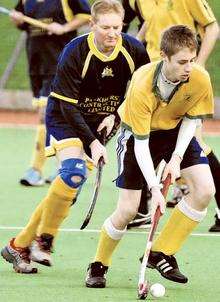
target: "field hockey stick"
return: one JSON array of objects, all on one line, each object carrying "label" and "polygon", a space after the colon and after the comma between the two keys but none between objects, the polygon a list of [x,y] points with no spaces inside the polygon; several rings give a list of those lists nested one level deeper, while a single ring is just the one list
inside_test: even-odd
[{"label": "field hockey stick", "polygon": [[[95,207],[98,195],[100,188],[102,176],[104,161],[103,157],[102,156],[99,160],[97,168],[96,177],[95,182],[94,189],[91,202],[89,206],[85,220],[84,219],[83,223],[80,228],[82,230],[87,226],[90,220]],[[105,127],[102,132],[102,142],[105,147],[106,141],[106,136],[107,132]]]},{"label": "field hockey stick", "polygon": [[[139,274],[138,289],[138,299],[143,300],[145,300],[147,296],[149,289],[149,283],[145,278],[148,260],[150,253],[155,232],[158,225],[159,220],[161,216],[160,208],[158,206],[154,215],[150,231],[148,236],[144,255],[142,261]],[[171,182],[171,178],[169,174],[162,184],[163,186],[161,190],[163,196],[166,198]],[[160,164],[159,164],[157,176],[157,177],[160,182],[166,163],[163,159]]]},{"label": "field hockey stick", "polygon": [[[27,23],[36,27],[38,27],[43,29],[48,30],[48,24],[45,23],[36,19],[23,15],[22,20]],[[11,10],[8,9],[4,7],[0,6],[0,13],[1,13],[5,14],[10,15]]]}]

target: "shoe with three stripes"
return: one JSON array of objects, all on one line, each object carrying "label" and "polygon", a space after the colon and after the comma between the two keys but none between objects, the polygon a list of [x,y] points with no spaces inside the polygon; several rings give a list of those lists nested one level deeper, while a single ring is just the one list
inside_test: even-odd
[{"label": "shoe with three stripes", "polygon": [[150,254],[148,261],[148,267],[153,269],[157,269],[160,274],[165,278],[174,282],[181,283],[186,283],[188,282],[188,278],[181,273],[178,266],[177,262],[174,256],[172,255],[170,256],[165,254],[161,252],[157,252],[151,251]]}]

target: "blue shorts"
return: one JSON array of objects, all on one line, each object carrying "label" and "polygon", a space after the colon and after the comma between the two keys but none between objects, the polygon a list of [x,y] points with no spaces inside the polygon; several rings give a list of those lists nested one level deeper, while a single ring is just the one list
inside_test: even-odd
[{"label": "blue shorts", "polygon": [[[91,153],[90,149],[88,145],[83,145],[76,131],[72,125],[68,123],[68,122],[63,115],[60,106],[60,102],[64,102],[53,98],[49,98],[46,110],[46,145],[45,152],[46,156],[52,156],[56,154],[56,151],[59,151],[65,148],[74,146],[83,147],[86,154],[91,158]],[[95,114],[97,115],[83,115],[84,119],[96,138],[102,141],[100,134],[96,131],[100,123],[101,123],[105,116]],[[119,126],[116,122],[113,130],[107,138],[107,142],[115,135]]]},{"label": "blue shorts", "polygon": [[[123,128],[122,128],[119,134],[117,142],[118,171],[118,175],[116,182],[117,187],[122,188],[128,189],[139,190],[143,188],[145,180],[137,162],[134,152],[134,138],[131,132]],[[151,132],[149,140],[149,146],[154,165],[155,169],[163,158],[167,162],[169,161],[175,148],[179,127],[175,128],[176,129],[157,131]],[[183,169],[194,165],[201,164],[208,164],[208,160],[202,149],[198,143],[195,137],[193,137],[184,155],[180,168]]]}]

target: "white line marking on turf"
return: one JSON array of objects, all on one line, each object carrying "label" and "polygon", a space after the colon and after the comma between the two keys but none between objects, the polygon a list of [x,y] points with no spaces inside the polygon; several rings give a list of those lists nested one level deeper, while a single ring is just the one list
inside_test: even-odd
[{"label": "white line marking on turf", "polygon": [[[93,233],[99,233],[100,231],[101,230],[93,229],[86,229],[82,230],[75,228],[61,228],[60,231],[63,232],[76,232]],[[191,236],[200,237],[220,237],[220,233],[192,233]],[[22,230],[23,228],[24,227],[8,226],[0,226],[0,230]],[[148,229],[147,232],[144,232],[142,228],[142,231],[128,231],[127,234],[143,234],[148,233]]]}]

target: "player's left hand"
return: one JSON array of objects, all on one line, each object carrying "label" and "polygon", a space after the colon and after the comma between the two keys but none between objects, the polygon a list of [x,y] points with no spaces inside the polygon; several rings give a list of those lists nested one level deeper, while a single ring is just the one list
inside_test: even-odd
[{"label": "player's left hand", "polygon": [[176,179],[180,177],[180,164],[182,159],[176,154],[173,154],[170,160],[167,164],[164,170],[162,178],[162,181],[164,181],[168,175],[169,173],[171,177],[171,184],[173,184],[174,183]]},{"label": "player's left hand", "polygon": [[56,22],[51,22],[53,23],[48,24],[48,33],[50,34],[63,35],[65,32],[65,27],[63,25]]},{"label": "player's left hand", "polygon": [[102,122],[99,125],[97,129],[98,132],[102,132],[100,131],[106,127],[106,136],[108,136],[111,132],[114,126],[115,118],[116,117],[112,114],[113,115],[110,115],[104,118]]}]

